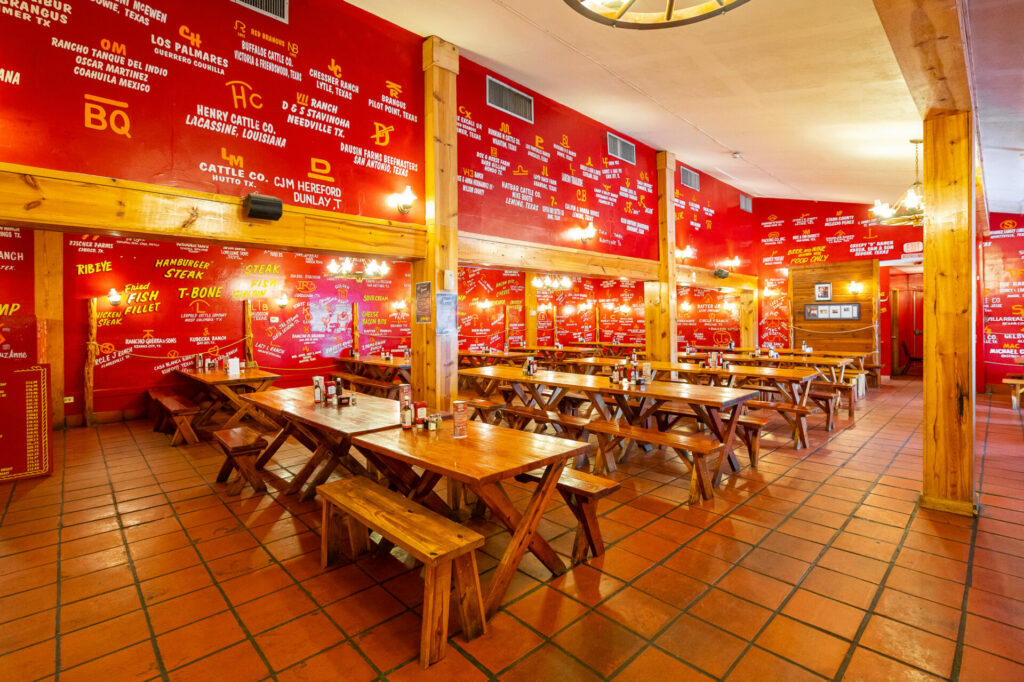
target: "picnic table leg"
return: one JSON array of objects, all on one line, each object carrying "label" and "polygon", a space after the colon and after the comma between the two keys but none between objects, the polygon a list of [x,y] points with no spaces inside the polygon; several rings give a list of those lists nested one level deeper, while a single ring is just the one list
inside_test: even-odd
[{"label": "picnic table leg", "polygon": [[471,487],[478,497],[509,530],[513,531],[512,539],[496,569],[485,602],[485,614],[489,619],[496,613],[523,556],[528,548],[554,575],[561,575],[567,568],[552,548],[536,531],[545,508],[557,485],[558,480],[565,465],[564,459],[548,466],[524,513],[521,516],[498,483]]},{"label": "picnic table leg", "polygon": [[294,428],[290,422],[287,421],[283,427],[258,457],[255,463],[255,469],[262,470],[272,457],[292,433]]},{"label": "picnic table leg", "polygon": [[708,416],[713,426],[709,425],[714,433],[719,434],[724,447],[713,477],[713,485],[719,485],[724,464],[727,460],[734,469],[738,471],[738,464],[735,459],[733,448],[738,422],[746,407],[741,403],[733,407],[732,414],[725,424],[725,428],[723,431],[719,408],[706,408]]}]

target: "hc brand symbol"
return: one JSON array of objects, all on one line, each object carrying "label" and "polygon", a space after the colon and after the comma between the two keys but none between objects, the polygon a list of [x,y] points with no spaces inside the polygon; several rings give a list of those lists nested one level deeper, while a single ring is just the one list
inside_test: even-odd
[{"label": "hc brand symbol", "polygon": [[228,81],[226,84],[231,90],[232,103],[235,109],[246,109],[250,107],[254,109],[260,109],[263,107],[262,96],[254,92],[254,87],[244,81]]}]

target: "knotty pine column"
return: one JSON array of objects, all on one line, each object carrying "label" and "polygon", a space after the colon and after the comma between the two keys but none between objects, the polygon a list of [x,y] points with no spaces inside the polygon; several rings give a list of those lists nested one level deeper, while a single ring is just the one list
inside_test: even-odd
[{"label": "knotty pine column", "polygon": [[538,345],[538,327],[537,291],[532,281],[535,274],[527,271],[525,275],[524,300],[525,340],[525,346],[534,346]]},{"label": "knotty pine column", "polygon": [[740,347],[759,347],[758,330],[758,290],[742,289],[739,294]]},{"label": "knotty pine column", "polygon": [[972,117],[970,111],[929,113],[924,122],[924,341],[923,364],[924,369],[923,478],[920,502],[922,507],[968,515],[977,514],[974,462],[975,390],[975,306],[974,159]]},{"label": "knotty pine column", "polygon": [[657,155],[658,227],[659,260],[657,281],[648,281],[644,283],[646,342],[647,360],[676,362],[678,356],[677,331],[677,284],[675,254],[676,246],[675,213],[673,202],[676,168],[675,155],[661,150]]},{"label": "knotty pine column", "polygon": [[412,320],[412,372],[413,392],[416,399],[425,401],[430,408],[448,411],[457,392],[457,330],[452,329],[449,334],[437,335],[436,293],[444,291],[444,271],[450,270],[457,281],[458,258],[457,233],[457,117],[456,80],[459,69],[459,55],[457,46],[430,35],[423,43],[423,61],[425,92],[425,223],[427,232],[425,257],[412,263],[412,282],[432,281],[431,323],[419,324]]},{"label": "knotty pine column", "polygon": [[64,428],[65,422],[64,393],[64,354],[63,275],[63,233],[36,229],[33,233],[34,245],[34,277],[35,313],[37,320],[37,362],[50,364],[51,398],[50,410],[53,428]]}]

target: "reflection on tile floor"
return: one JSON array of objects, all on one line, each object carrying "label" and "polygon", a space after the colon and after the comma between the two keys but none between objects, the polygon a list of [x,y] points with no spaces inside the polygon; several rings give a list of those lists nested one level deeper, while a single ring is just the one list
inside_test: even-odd
[{"label": "reflection on tile floor", "polygon": [[[0,679],[70,679],[501,679],[758,680],[1024,679],[1024,463],[1021,420],[1005,396],[979,397],[978,431],[983,511],[977,521],[916,508],[921,469],[921,385],[899,380],[870,392],[854,426],[830,435],[815,426],[810,450],[792,451],[778,434],[767,436],[759,470],[745,469],[725,485],[714,502],[687,507],[685,468],[661,451],[632,456],[619,473],[623,488],[601,507],[608,553],[555,579],[528,555],[487,635],[471,642],[452,636],[446,658],[425,674],[416,663],[422,582],[418,571],[389,556],[376,556],[323,571],[319,564],[318,502],[302,503],[278,493],[230,498],[214,480],[222,458],[208,445],[173,448],[144,421],[68,431],[57,436],[55,476],[0,487]],[[561,553],[572,549],[571,515],[559,503],[547,513],[541,530]],[[486,582],[509,536],[483,520],[473,525],[489,536],[478,560]],[[271,469],[287,478],[307,457],[296,444],[279,452]],[[524,505],[527,489],[512,489],[512,498]]]}]

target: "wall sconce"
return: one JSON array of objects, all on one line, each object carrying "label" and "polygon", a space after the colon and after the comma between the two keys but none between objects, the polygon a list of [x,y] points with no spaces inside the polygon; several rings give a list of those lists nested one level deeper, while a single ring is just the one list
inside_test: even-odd
[{"label": "wall sconce", "polygon": [[584,245],[591,239],[595,238],[597,234],[597,231],[591,220],[585,228],[574,227],[569,232],[570,238],[578,240]]},{"label": "wall sconce", "polygon": [[737,303],[733,302],[727,302],[722,304],[722,310],[727,313],[736,314],[738,311],[738,307]]},{"label": "wall sconce", "polygon": [[692,309],[692,305],[690,302],[686,301],[680,304],[680,309],[684,311],[689,311]]},{"label": "wall sconce", "polygon": [[479,301],[475,304],[480,308],[485,309],[489,308],[494,304],[489,300],[485,300]]},{"label": "wall sconce", "polygon": [[282,309],[286,307],[289,303],[289,299],[286,293],[282,291],[278,297],[274,301],[277,306]]},{"label": "wall sconce", "polygon": [[122,301],[122,298],[119,292],[115,288],[111,288],[107,295],[108,302],[110,305],[115,307],[120,305]]},{"label": "wall sconce", "polygon": [[581,311],[588,311],[593,309],[593,303],[589,301],[579,305],[578,309]]},{"label": "wall sconce", "polygon": [[570,316],[568,315],[573,315],[576,311],[575,307],[571,305],[568,305],[563,308],[563,315]]},{"label": "wall sconce", "polygon": [[605,309],[610,310],[610,311],[615,309],[615,306],[614,301],[610,300],[605,300],[602,305]]},{"label": "wall sconce", "polygon": [[544,303],[539,305],[538,307],[538,311],[542,311],[551,310],[553,309],[553,304],[549,302],[548,303]]},{"label": "wall sconce", "polygon": [[410,186],[407,185],[403,192],[390,195],[387,200],[388,206],[395,208],[404,215],[409,213],[417,197],[412,191]]},{"label": "wall sconce", "polygon": [[401,311],[406,309],[407,305],[406,301],[403,299],[392,302],[392,307],[393,309]]},{"label": "wall sconce", "polygon": [[538,276],[534,276],[531,281],[532,285],[537,289],[548,290],[569,290],[572,286],[572,281],[567,275],[560,278],[549,276],[542,277]]},{"label": "wall sconce", "polygon": [[863,293],[864,289],[864,285],[862,282],[854,281],[849,282],[849,290],[851,294],[859,294]]},{"label": "wall sconce", "polygon": [[738,267],[741,263],[739,256],[732,257],[734,258],[724,260],[720,263],[719,267],[726,268],[734,268]]},{"label": "wall sconce", "polygon": [[618,311],[623,314],[628,314],[632,312],[632,308],[629,305],[625,304],[621,304],[623,305],[619,306]]},{"label": "wall sconce", "polygon": [[767,298],[768,297],[772,297],[780,295],[781,292],[769,287],[765,287],[762,292],[762,295]]},{"label": "wall sconce", "polygon": [[685,246],[683,250],[677,249],[675,251],[675,255],[676,259],[693,259],[696,255],[696,250],[691,246]]}]

